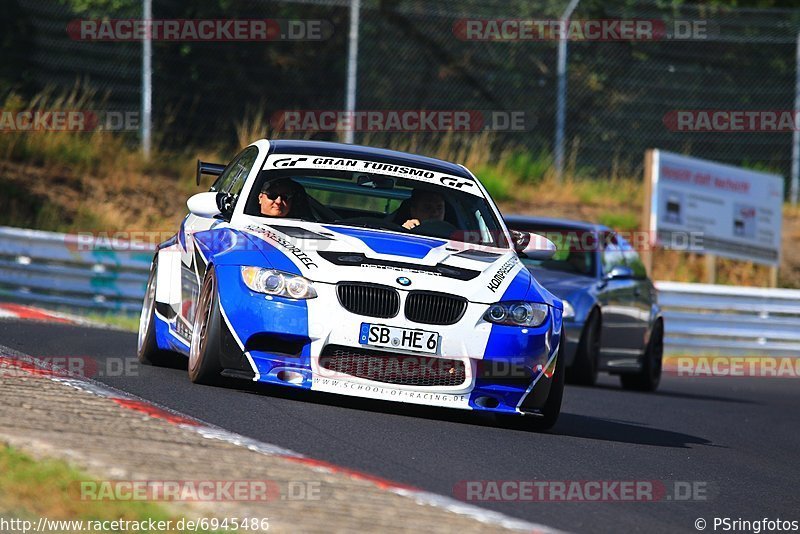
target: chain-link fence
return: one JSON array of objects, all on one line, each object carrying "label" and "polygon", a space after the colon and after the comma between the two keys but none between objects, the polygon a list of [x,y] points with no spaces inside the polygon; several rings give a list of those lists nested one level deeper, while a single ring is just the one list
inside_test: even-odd
[{"label": "chain-link fence", "polygon": [[[572,20],[657,20],[668,28],[676,21],[705,21],[705,34],[688,39],[580,39],[568,41],[565,145],[567,171],[585,177],[640,174],[644,149],[659,148],[733,164],[770,170],[789,177],[792,153],[792,130],[758,131],[681,130],[669,119],[679,110],[794,110],[799,9],[748,9],[669,4],[656,0],[579,1]],[[358,110],[478,110],[524,112],[524,127],[493,134],[495,148],[514,146],[544,159],[552,155],[556,115],[558,41],[553,38],[475,38],[462,32],[466,21],[515,20],[555,20],[565,11],[567,0],[465,1],[362,0],[360,14],[357,95]],[[267,121],[281,110],[342,110],[345,102],[350,0],[203,0],[189,4],[175,0],[153,0],[153,19],[313,19],[325,21],[333,31],[323,39],[237,42],[157,41],[153,43],[153,126],[156,142],[166,147],[237,143],[236,126],[259,115]],[[84,41],[68,35],[70,20],[92,18],[141,18],[141,0],[5,0],[0,91],[31,96],[48,87],[66,90],[79,80],[114,110],[137,110],[141,104],[141,43]],[[317,138],[336,138],[336,132],[308,132]],[[364,132],[356,132],[355,142],[375,139]]]}]

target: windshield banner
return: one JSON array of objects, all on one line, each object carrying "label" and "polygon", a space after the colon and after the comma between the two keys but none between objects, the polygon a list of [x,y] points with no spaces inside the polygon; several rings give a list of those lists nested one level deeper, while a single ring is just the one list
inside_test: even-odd
[{"label": "windshield banner", "polygon": [[371,161],[310,155],[274,154],[268,157],[263,166],[263,170],[295,168],[300,169],[313,169],[361,172],[410,179],[438,185],[472,194],[479,197],[484,196],[473,179],[458,177],[433,171],[400,165]]}]

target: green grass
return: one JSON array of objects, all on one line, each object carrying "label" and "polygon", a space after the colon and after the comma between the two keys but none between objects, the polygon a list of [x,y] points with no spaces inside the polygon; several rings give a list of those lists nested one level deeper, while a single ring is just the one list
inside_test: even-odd
[{"label": "green grass", "polygon": [[630,231],[637,230],[640,225],[640,216],[630,212],[607,212],[600,214],[599,219],[600,223],[618,231]]},{"label": "green grass", "polygon": [[475,174],[495,201],[502,201],[512,198],[511,191],[515,186],[509,178],[501,172],[499,168],[487,165],[476,170]]},{"label": "green grass", "polygon": [[542,151],[538,156],[534,156],[532,153],[524,151],[516,151],[509,155],[501,162],[501,166],[506,169],[522,183],[529,184],[535,184],[541,182],[544,178],[547,172],[552,168],[553,162],[552,156],[546,151]]},{"label": "green grass", "polygon": [[139,324],[139,316],[137,315],[121,313],[105,313],[93,312],[85,315],[85,318],[90,321],[114,327],[123,330],[131,332],[137,332]]},{"label": "green grass", "polygon": [[[26,519],[36,522],[40,516],[50,519],[111,521],[121,519],[131,521],[177,521],[181,517],[159,504],[143,501],[115,501],[111,500],[95,501],[80,499],[80,482],[91,481],[91,477],[60,460],[49,459],[37,460],[7,445],[0,445],[0,517]],[[198,532],[213,532],[206,529]]]}]

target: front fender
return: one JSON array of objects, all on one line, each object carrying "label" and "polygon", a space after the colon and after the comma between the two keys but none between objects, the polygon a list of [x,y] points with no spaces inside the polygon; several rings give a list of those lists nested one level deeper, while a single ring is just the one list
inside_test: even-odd
[{"label": "front fender", "polygon": [[228,265],[249,265],[270,268],[274,267],[269,260],[249,237],[246,233],[230,228],[218,228],[195,233],[193,237],[205,265],[212,264],[219,266]]}]

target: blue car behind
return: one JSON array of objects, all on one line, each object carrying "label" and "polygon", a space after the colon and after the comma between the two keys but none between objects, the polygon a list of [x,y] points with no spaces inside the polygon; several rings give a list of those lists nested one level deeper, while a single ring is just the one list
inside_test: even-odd
[{"label": "blue car behind", "polygon": [[628,389],[655,391],[660,383],[664,325],[655,289],[638,254],[624,237],[605,226],[572,220],[522,216],[505,216],[509,229],[545,235],[558,246],[558,251],[553,258],[545,260],[522,259],[525,265],[542,285],[564,301],[564,324],[567,342],[566,347],[567,378],[570,382],[585,385],[594,385],[600,370],[620,377],[622,386]]}]

